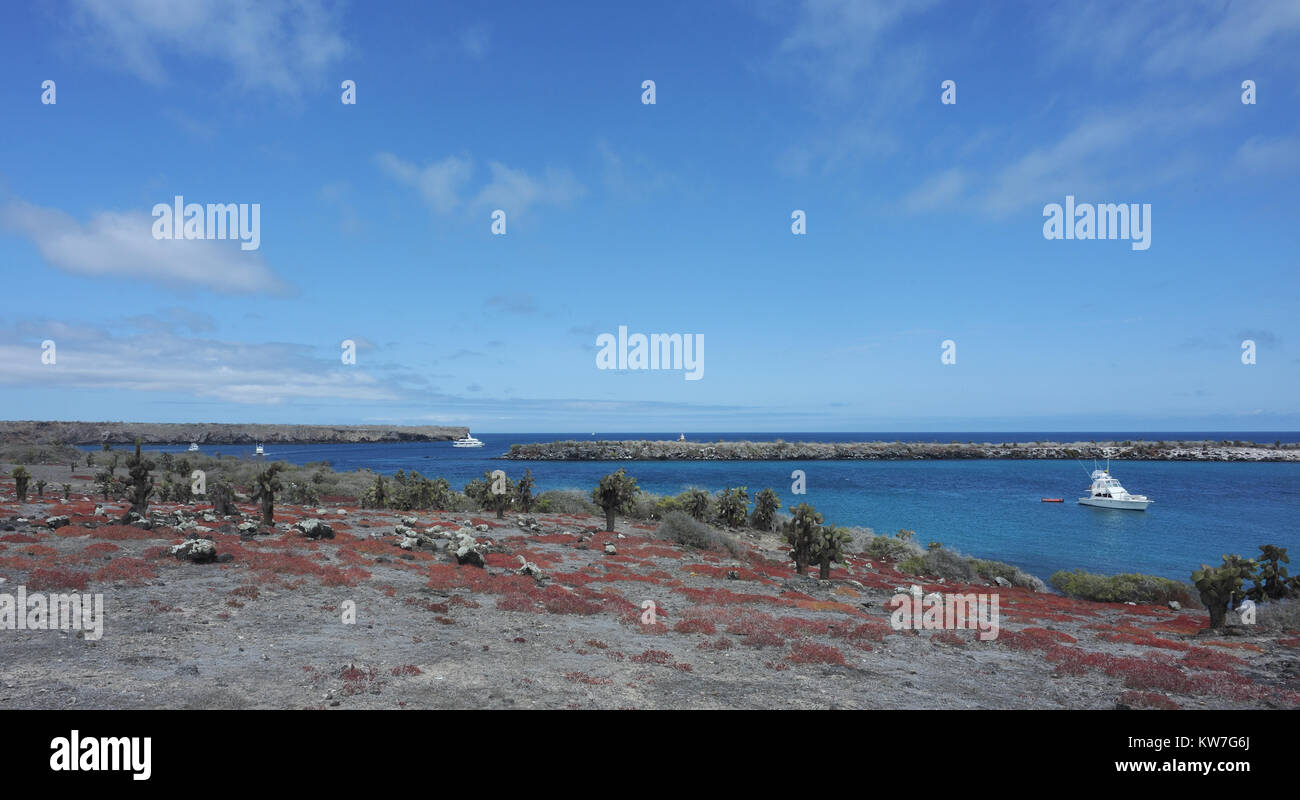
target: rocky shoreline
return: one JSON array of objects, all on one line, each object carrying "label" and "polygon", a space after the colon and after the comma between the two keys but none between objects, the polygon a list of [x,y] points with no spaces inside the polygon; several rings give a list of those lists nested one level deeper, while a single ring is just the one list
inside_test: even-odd
[{"label": "rocky shoreline", "polygon": [[89,422],[60,421],[0,421],[0,444],[132,444],[138,439],[145,445],[182,443],[251,445],[256,444],[415,442],[451,440],[469,435],[469,428],[460,426],[289,425],[261,424]]},{"label": "rocky shoreline", "polygon": [[1151,442],[1045,442],[1023,443],[843,442],[775,442],[589,441],[566,441],[513,445],[502,458],[512,460],[620,461],[625,460],[914,460],[973,459],[1104,459],[1183,461],[1300,462],[1300,446],[1221,441]]}]

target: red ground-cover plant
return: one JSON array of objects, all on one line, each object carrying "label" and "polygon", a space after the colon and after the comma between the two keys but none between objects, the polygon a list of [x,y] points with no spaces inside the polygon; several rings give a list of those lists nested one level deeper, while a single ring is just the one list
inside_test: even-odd
[{"label": "red ground-cover plant", "polygon": [[1204,617],[1199,617],[1194,615],[1182,614],[1166,621],[1149,624],[1150,629],[1157,631],[1187,635],[1196,634],[1206,626]]},{"label": "red ground-cover plant", "polygon": [[15,556],[0,557],[0,567],[21,571],[30,571],[37,568],[37,561],[27,557]]},{"label": "red ground-cover plant", "polygon": [[396,677],[402,677],[419,675],[423,673],[416,665],[404,665],[402,666],[395,667],[391,670],[391,674]]},{"label": "red ground-cover plant", "polygon": [[1228,654],[1204,648],[1193,647],[1186,652],[1182,659],[1189,667],[1235,674],[1238,667],[1249,666],[1245,660]]},{"label": "red ground-cover plant", "polygon": [[[1162,638],[1140,628],[1125,624],[1111,626],[1110,632],[1104,631],[1096,634],[1096,638],[1108,642],[1132,644],[1147,647],[1154,647],[1182,651],[1188,650],[1191,646],[1185,643]],[[1085,627],[1094,628],[1093,624]]]},{"label": "red ground-cover plant", "polygon": [[965,646],[967,642],[963,637],[954,631],[944,630],[935,633],[930,636],[930,640],[932,644],[942,644],[961,647]]},{"label": "red ground-cover plant", "polygon": [[1180,708],[1179,704],[1165,695],[1151,692],[1143,692],[1128,690],[1121,694],[1119,702],[1128,707],[1138,709],[1176,710]]},{"label": "red ground-cover plant", "polygon": [[87,559],[93,559],[100,558],[121,549],[118,546],[108,542],[95,542],[82,549],[80,555]]},{"label": "red ground-cover plant", "polygon": [[790,606],[794,604],[791,600],[767,595],[738,593],[721,588],[701,589],[681,586],[672,590],[684,594],[691,602],[701,605],[722,605],[726,604],[741,605],[751,605],[757,603],[763,603]]},{"label": "red ground-cover plant", "polygon": [[133,557],[120,557],[114,559],[95,573],[94,580],[98,583],[106,583],[110,582],[119,583],[140,584],[157,577],[157,572],[148,562],[142,559]]},{"label": "red ground-cover plant", "polygon": [[674,659],[671,653],[665,651],[655,650],[645,650],[640,654],[635,656],[631,656],[629,660],[638,663],[650,663],[654,664],[665,665],[673,663]]},{"label": "red ground-cover plant", "polygon": [[256,586],[251,584],[247,584],[235,588],[227,593],[232,596],[246,598],[252,600],[257,600],[260,596],[260,589]]},{"label": "red ground-cover plant", "polygon": [[720,637],[715,640],[707,640],[698,644],[697,649],[703,650],[720,651],[733,649],[734,645],[732,641],[724,637]]},{"label": "red ground-cover plant", "polygon": [[326,565],[321,568],[321,585],[326,586],[341,586],[352,587],[356,586],[361,582],[367,580],[371,577],[371,573],[359,567],[340,568]]},{"label": "red ground-cover plant", "polygon": [[570,672],[565,674],[565,679],[571,682],[580,683],[588,685],[610,685],[614,682],[608,678],[592,676],[584,672]]},{"label": "red ground-cover plant", "polygon": [[1012,649],[1023,650],[1036,650],[1049,651],[1063,643],[1073,644],[1078,640],[1066,633],[1042,628],[1031,627],[1017,631],[1013,631],[1004,629],[1000,631],[997,641]]},{"label": "red ground-cover plant", "polygon": [[39,544],[30,544],[23,547],[19,548],[19,552],[25,555],[35,558],[49,560],[58,556],[59,552],[55,548]]},{"label": "red ground-cover plant", "polygon": [[169,528],[162,528],[150,530],[127,525],[106,525],[93,530],[92,535],[98,539],[118,541],[129,540],[164,539],[172,538],[174,531]]},{"label": "red ground-cover plant", "polygon": [[1279,645],[1290,648],[1300,648],[1300,637],[1294,637],[1292,638],[1283,638],[1278,640]]},{"label": "red ground-cover plant", "polygon": [[830,631],[836,624],[835,620],[823,618],[817,619],[789,616],[777,619],[777,632],[782,636],[788,638],[797,638],[805,636],[817,636],[828,635]]},{"label": "red ground-cover plant", "polygon": [[21,544],[31,544],[41,541],[36,537],[27,534],[13,533],[0,536],[0,541]]},{"label": "red ground-cover plant", "polygon": [[842,666],[846,666],[843,654],[836,648],[811,642],[796,642],[791,648],[788,658],[792,663],[805,664],[826,664]]},{"label": "red ground-cover plant", "polygon": [[35,568],[31,573],[26,582],[27,589],[39,591],[65,589],[85,590],[91,577],[88,573],[62,568]]},{"label": "red ground-cover plant", "polygon": [[89,536],[94,535],[97,529],[94,529],[77,524],[70,524],[60,527],[53,532],[55,536],[66,538]]},{"label": "red ground-cover plant", "polygon": [[421,608],[427,611],[444,614],[449,612],[449,605],[446,603],[438,603],[426,598],[416,597],[406,597],[403,601],[405,605]]},{"label": "red ground-cover plant", "polygon": [[715,635],[717,630],[716,626],[712,621],[702,617],[695,616],[682,619],[672,627],[675,632],[686,634],[693,633],[698,633],[708,635]]}]

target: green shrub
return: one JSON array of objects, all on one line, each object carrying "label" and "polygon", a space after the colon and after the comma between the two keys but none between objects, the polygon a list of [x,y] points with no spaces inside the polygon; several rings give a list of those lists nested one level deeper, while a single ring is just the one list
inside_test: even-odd
[{"label": "green shrub", "polygon": [[871,536],[862,552],[869,557],[879,560],[886,560],[898,562],[919,554],[920,548],[910,541],[896,537],[882,536]]},{"label": "green shrub", "polygon": [[1194,590],[1187,584],[1175,580],[1150,575],[1131,573],[1106,576],[1078,569],[1058,571],[1048,578],[1050,585],[1066,596],[1100,602],[1128,602],[1162,604],[1172,601],[1193,607],[1198,605]]},{"label": "green shrub", "polygon": [[744,552],[739,542],[732,537],[714,529],[707,525],[680,511],[672,511],[665,516],[655,532],[655,537],[674,542],[680,545],[702,550],[726,551],[735,558],[741,558]]},{"label": "green shrub", "polygon": [[599,509],[587,499],[586,493],[576,490],[566,489],[564,490],[549,490],[541,494],[538,499],[537,506],[538,511],[543,513],[566,514],[595,514]]}]

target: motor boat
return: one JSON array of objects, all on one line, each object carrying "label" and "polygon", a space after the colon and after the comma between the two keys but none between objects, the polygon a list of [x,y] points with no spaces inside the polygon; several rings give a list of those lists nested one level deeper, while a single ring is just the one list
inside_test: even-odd
[{"label": "motor boat", "polygon": [[254,455],[261,456],[265,455],[263,445],[259,443],[256,445]]},{"label": "motor boat", "polygon": [[1108,468],[1095,470],[1091,474],[1092,482],[1088,496],[1079,499],[1079,504],[1101,508],[1133,510],[1145,510],[1153,501],[1143,495],[1130,494],[1109,472]]},{"label": "motor boat", "polygon": [[454,440],[453,447],[462,448],[471,448],[484,446],[484,443],[468,433],[466,436],[460,439]]},{"label": "motor boat", "polygon": [[187,450],[189,452],[198,452],[200,448],[196,442],[191,442]]}]

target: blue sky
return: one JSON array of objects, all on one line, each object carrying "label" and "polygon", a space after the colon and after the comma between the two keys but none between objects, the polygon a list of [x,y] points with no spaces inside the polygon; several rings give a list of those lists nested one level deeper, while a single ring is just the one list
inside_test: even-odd
[{"label": "blue sky", "polygon": [[[197,0],[160,13],[150,1],[10,5],[0,40],[5,117],[0,152],[0,418],[470,425],[475,431],[780,430],[1300,429],[1300,236],[1294,197],[1300,165],[1300,2],[1199,3],[669,2],[654,11],[625,4],[326,4],[269,0],[241,10]],[[237,241],[155,241],[150,209],[178,195],[196,203],[260,203],[260,249],[244,252]],[[1042,208],[1069,195],[1081,202],[1151,204],[1151,249],[1134,252],[1126,241],[1046,241]],[[681,371],[597,370],[595,337],[626,325],[631,332],[700,334],[706,343],[703,379],[688,382]],[[492,236],[490,213],[507,211],[507,235]],[[340,363],[341,340],[358,343],[356,365]],[[1241,340],[1256,341],[1257,364],[1241,364]],[[356,81],[357,104],[340,103],[342,80]],[[791,233],[792,210],[807,212],[807,234]],[[942,81],[956,81],[957,104],[940,103]],[[41,104],[42,81],[55,80],[57,103]],[[943,340],[956,342],[956,364],[940,363]],[[1256,81],[1257,103],[1240,102],[1245,79]],[[656,81],[656,104],[641,103],[645,79]],[[41,363],[43,341],[56,343],[56,363]]]}]

